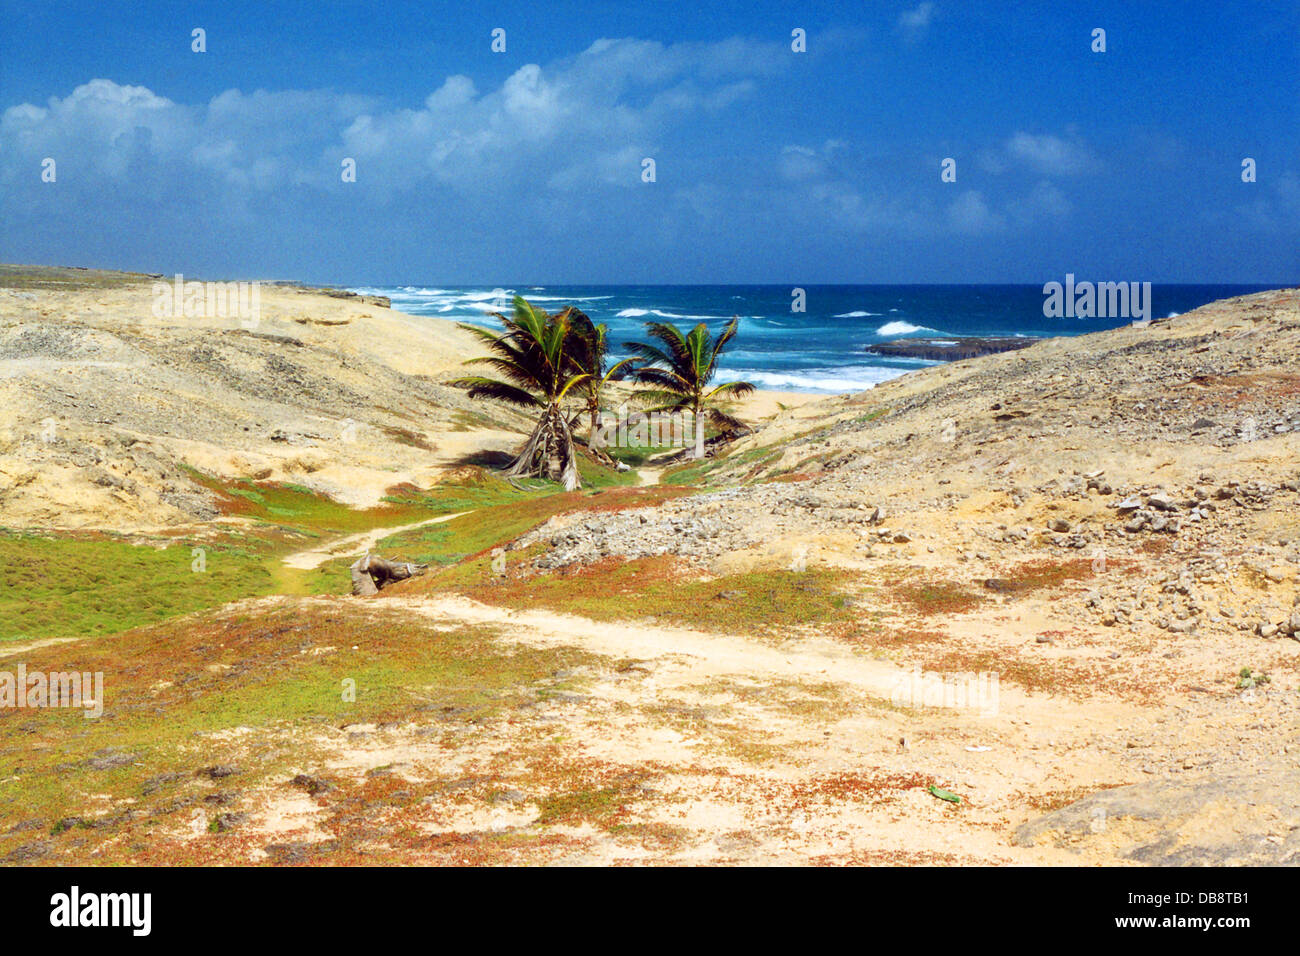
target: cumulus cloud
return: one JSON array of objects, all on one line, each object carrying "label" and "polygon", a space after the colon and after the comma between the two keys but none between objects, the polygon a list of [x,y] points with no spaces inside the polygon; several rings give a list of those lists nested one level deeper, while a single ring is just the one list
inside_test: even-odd
[{"label": "cumulus cloud", "polygon": [[603,39],[573,57],[549,65],[525,64],[495,89],[480,93],[468,76],[449,76],[416,109],[387,107],[375,98],[323,91],[225,91],[203,106],[180,105],[145,88],[97,78],[44,105],[13,105],[0,116],[0,178],[24,176],[45,156],[60,158],[95,176],[123,179],[143,163],[169,166],[175,173],[202,174],[243,189],[271,190],[290,184],[327,185],[338,180],[343,157],[357,160],[358,182],[400,189],[427,178],[466,188],[478,183],[488,190],[502,189],[502,176],[553,183],[559,189],[589,173],[599,182],[638,181],[641,158],[663,132],[690,122],[694,116],[728,109],[754,93],[754,79],[780,67],[779,45],[741,39],[668,45],[636,39]]}]

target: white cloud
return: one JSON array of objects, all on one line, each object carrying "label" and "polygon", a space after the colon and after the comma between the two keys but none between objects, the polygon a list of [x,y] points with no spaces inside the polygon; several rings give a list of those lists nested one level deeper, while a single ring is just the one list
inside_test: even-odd
[{"label": "white cloud", "polygon": [[1021,131],[1011,136],[1004,145],[1003,152],[1007,159],[1027,166],[1039,174],[1051,176],[1069,176],[1083,174],[1094,170],[1098,164],[1091,152],[1078,136],[1072,133],[1064,137],[1048,134],[1036,135]]},{"label": "white cloud", "polygon": [[386,108],[375,98],[322,91],[225,91],[205,105],[183,106],[143,88],[98,78],[43,106],[16,104],[0,115],[0,181],[27,176],[43,156],[67,157],[95,174],[121,179],[144,164],[177,176],[207,175],[241,189],[273,190],[288,184],[313,183],[324,188],[337,182],[341,158],[357,160],[358,182],[396,192],[425,179],[498,193],[512,183],[521,188],[547,183],[568,189],[590,176],[593,182],[639,181],[641,155],[667,131],[689,125],[692,115],[729,109],[755,92],[754,78],[781,69],[780,44],[734,39],[713,43],[664,44],[636,39],[602,39],[575,56],[547,65],[523,64],[496,89],[480,92],[468,76],[450,75],[416,108]]},{"label": "white cloud", "polygon": [[1252,191],[1262,191],[1264,196],[1236,207],[1237,217],[1251,227],[1265,233],[1272,233],[1291,228],[1300,217],[1300,175],[1288,170],[1273,179],[1251,184],[1241,184],[1240,188]]},{"label": "white cloud", "polygon": [[1026,227],[1045,221],[1055,221],[1065,219],[1073,211],[1073,205],[1063,191],[1050,181],[1042,180],[1037,183],[1026,196],[1013,200],[1007,204],[1008,213],[1018,225]]},{"label": "white cloud", "polygon": [[904,11],[898,18],[898,27],[909,39],[917,39],[927,31],[935,16],[935,4],[931,2],[922,2],[916,8]]},{"label": "white cloud", "polygon": [[992,210],[980,192],[975,190],[966,190],[948,207],[947,218],[950,228],[955,232],[972,235],[982,235],[1001,231],[1006,225],[1005,218]]}]

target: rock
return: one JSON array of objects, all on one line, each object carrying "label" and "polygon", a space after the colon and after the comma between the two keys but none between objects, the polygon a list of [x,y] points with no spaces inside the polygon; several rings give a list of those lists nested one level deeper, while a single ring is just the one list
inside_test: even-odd
[{"label": "rock", "polygon": [[892,357],[915,358],[937,361],[954,361],[1025,348],[1033,344],[1037,340],[1029,337],[977,337],[971,336],[955,340],[943,338],[910,338],[896,339],[890,342],[873,344],[866,347],[868,354]]},{"label": "rock", "polygon": [[1019,589],[1020,585],[1015,582],[1006,579],[992,578],[988,578],[982,583],[986,589],[1000,593],[1013,593]]},{"label": "rock", "polygon": [[113,769],[133,763],[137,758],[136,754],[124,752],[117,748],[110,747],[95,753],[86,763],[91,770],[104,770]]},{"label": "rock", "polygon": [[237,768],[226,765],[215,765],[197,770],[195,775],[205,777],[211,780],[218,779],[233,775],[238,772]]},{"label": "rock", "polygon": [[300,774],[292,778],[291,785],[306,791],[309,795],[313,796],[333,789],[333,784],[320,778],[305,774]]},{"label": "rock", "polygon": [[248,813],[224,813],[219,815],[210,823],[209,828],[210,832],[226,832],[231,830],[246,822],[248,818]]},{"label": "rock", "polygon": [[1133,511],[1141,508],[1141,503],[1138,499],[1128,498],[1117,503],[1114,507],[1121,512]]},{"label": "rock", "polygon": [[1071,526],[1069,522],[1062,518],[1052,518],[1048,523],[1049,529],[1055,532],[1065,533],[1071,531]]},{"label": "rock", "polygon": [[[1015,831],[1013,842],[1016,846],[1056,845],[1069,849],[1094,849],[1130,863],[1167,866],[1225,866],[1276,865],[1294,861],[1300,850],[1300,828],[1278,830],[1276,821],[1300,819],[1300,769],[1279,763],[1232,776],[1214,772],[1190,779],[1182,775],[1176,780],[1156,780],[1100,791],[1024,824]],[[1267,839],[1278,832],[1282,834],[1278,840]]]},{"label": "rock", "polygon": [[296,864],[305,862],[308,858],[310,850],[319,848],[319,844],[313,844],[300,842],[286,843],[270,844],[264,847],[264,851],[272,862],[282,864]]}]

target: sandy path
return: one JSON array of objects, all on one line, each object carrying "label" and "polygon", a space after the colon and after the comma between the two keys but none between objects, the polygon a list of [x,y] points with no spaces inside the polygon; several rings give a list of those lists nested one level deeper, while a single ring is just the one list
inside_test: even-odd
[{"label": "sandy path", "polygon": [[[538,646],[575,646],[603,656],[672,662],[673,679],[683,684],[699,683],[722,677],[743,677],[766,681],[790,681],[837,684],[881,701],[890,701],[912,672],[892,662],[866,656],[832,639],[810,638],[773,645],[756,638],[650,625],[643,621],[632,623],[594,621],[584,617],[541,610],[513,610],[484,604],[455,594],[444,598],[389,599],[425,616],[449,622],[497,625],[504,638]],[[1116,707],[1098,702],[1084,704],[1055,696],[1029,695],[1017,686],[1004,683],[998,690],[995,715],[977,715],[967,711],[965,718],[987,728],[1031,719],[1039,727],[1071,727]],[[936,710],[955,718],[959,712],[941,707]]]},{"label": "sandy path", "polygon": [[25,654],[41,648],[81,640],[81,638],[47,638],[18,644],[0,645],[0,658],[13,656],[19,654]]},{"label": "sandy path", "polygon": [[372,549],[378,541],[389,536],[433,524],[445,522],[470,513],[466,511],[442,516],[405,525],[381,528],[337,539],[320,546],[288,555],[282,560],[286,566],[303,570],[312,570],[329,560],[346,556],[359,556]]},{"label": "sandy path", "polygon": [[[995,714],[939,707],[899,710],[890,703],[905,668],[828,639],[767,640],[638,622],[632,625],[540,610],[508,610],[454,595],[428,598],[391,597],[381,602],[447,626],[487,625],[504,641],[534,647],[574,647],[636,667],[595,667],[579,694],[564,695],[453,737],[428,733],[426,723],[326,730],[316,740],[325,774],[360,779],[379,768],[397,765],[408,782],[500,775],[494,786],[526,794],[514,803],[436,798],[437,821],[429,832],[505,832],[534,824],[545,785],[532,778],[527,758],[563,739],[563,759],[619,768],[652,768],[652,791],[637,803],[636,820],[649,826],[682,827],[689,835],[672,848],[647,849],[585,827],[554,829],[583,843],[565,852],[564,861],[600,864],[647,858],[682,863],[736,861],[799,864],[821,856],[887,862],[944,858],[972,862],[1077,862],[1097,859],[1048,847],[1012,848],[1011,829],[1033,814],[1021,794],[1071,788],[1093,778],[1116,782],[1124,774],[1111,757],[1085,749],[1095,726],[1144,724],[1136,708],[1109,701],[1074,701],[1002,686]],[[873,789],[877,781],[914,774],[933,779],[969,800],[959,813],[916,786],[891,793]],[[261,812],[275,818],[283,794],[270,792]]]}]

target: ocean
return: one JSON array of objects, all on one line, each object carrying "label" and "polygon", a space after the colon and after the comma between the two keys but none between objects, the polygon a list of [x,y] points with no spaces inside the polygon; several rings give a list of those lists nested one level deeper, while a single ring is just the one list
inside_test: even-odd
[{"label": "ocean", "polygon": [[[703,320],[715,334],[733,316],[740,316],[740,330],[720,361],[719,381],[747,380],[764,389],[829,393],[861,390],[933,362],[868,355],[870,345],[910,336],[952,339],[969,336],[1058,336],[1083,334],[1128,324],[1132,318],[1045,318],[1042,285],[858,285],[805,287],[805,312],[793,312],[791,286],[543,286],[463,287],[408,285],[380,287],[351,287],[355,293],[389,296],[394,310],[418,316],[496,326],[488,311],[508,311],[511,297],[518,293],[551,313],[571,303],[608,328],[612,356],[626,357],[625,341],[645,339],[644,322],[667,321],[686,330]],[[1188,285],[1152,285],[1149,310],[1152,319],[1181,314],[1218,299],[1265,290],[1265,286]]]}]

